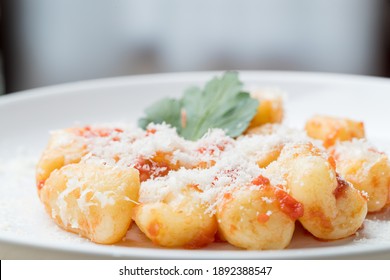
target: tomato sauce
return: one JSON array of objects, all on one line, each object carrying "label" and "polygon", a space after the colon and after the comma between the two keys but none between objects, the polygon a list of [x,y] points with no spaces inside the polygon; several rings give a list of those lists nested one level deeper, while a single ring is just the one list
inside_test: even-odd
[{"label": "tomato sauce", "polygon": [[[103,137],[108,137],[112,135],[114,133],[112,132],[123,133],[123,130],[119,128],[104,128],[94,129],[89,126],[86,126],[82,128],[76,130],[76,135],[81,136],[86,138]],[[118,141],[120,140],[119,136],[114,136],[113,139],[114,141]]]},{"label": "tomato sauce", "polygon": [[143,182],[151,178],[158,177],[166,176],[169,172],[170,168],[168,164],[164,162],[157,162],[153,161],[153,160],[140,158],[133,167],[138,170],[140,174],[140,181]]},{"label": "tomato sauce", "polygon": [[333,193],[336,199],[340,198],[341,196],[345,195],[345,193],[349,185],[348,184],[344,179],[337,174],[336,176],[337,180],[337,186]]},{"label": "tomato sauce", "polygon": [[280,206],[281,210],[293,220],[295,220],[303,216],[304,212],[304,209],[302,204],[296,200],[294,198],[284,191],[280,189],[275,188],[275,194],[280,204]]},{"label": "tomato sauce", "polygon": [[266,214],[259,214],[257,217],[257,221],[261,224],[265,223],[269,220],[270,216]]},{"label": "tomato sauce", "polygon": [[[303,216],[303,212],[304,212],[302,204],[296,200],[286,192],[280,188],[274,187],[270,185],[269,179],[261,175],[254,179],[253,178],[252,184],[258,186],[265,187],[274,193],[276,197],[280,207],[281,211],[287,215],[293,220],[295,220]],[[259,215],[258,220],[260,223],[260,220],[263,221],[268,218]]]},{"label": "tomato sauce", "polygon": [[42,189],[45,183],[45,180],[40,180],[38,181],[37,182],[37,189],[40,190]]},{"label": "tomato sauce", "polygon": [[262,186],[270,184],[270,183],[269,179],[261,175],[252,180],[252,184],[256,185],[257,186]]}]

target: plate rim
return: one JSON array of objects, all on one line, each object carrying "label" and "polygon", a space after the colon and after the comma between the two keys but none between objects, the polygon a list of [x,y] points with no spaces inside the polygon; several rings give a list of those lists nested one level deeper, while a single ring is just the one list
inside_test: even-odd
[{"label": "plate rim", "polygon": [[[69,91],[76,89],[84,91],[99,87],[107,87],[128,85],[141,84],[147,83],[147,84],[163,82],[163,83],[178,82],[184,82],[190,80],[203,80],[226,72],[227,71],[200,71],[178,72],[158,73],[122,76],[103,78],[76,81],[51,85],[7,93],[0,96],[0,104],[15,101],[22,99],[28,99],[50,95],[65,94]],[[297,81],[309,78],[315,82],[326,80],[333,80],[333,82],[350,83],[368,83],[372,82],[376,84],[381,83],[389,83],[390,78],[385,77],[339,73],[321,72],[293,71],[278,71],[268,70],[264,71],[250,70],[231,70],[239,73],[240,77],[244,80],[252,79],[257,76],[264,78],[276,80],[282,76],[284,80],[292,80]]]},{"label": "plate rim", "polygon": [[[63,246],[52,241],[46,243],[42,241],[22,239],[16,236],[8,235],[3,232],[0,236],[0,243],[31,247],[33,248],[80,254],[91,256],[118,258],[162,258],[166,259],[179,258],[186,258],[186,253],[191,251],[191,259],[219,258],[230,259],[235,258],[254,259],[289,259],[312,258],[327,258],[349,256],[357,254],[363,255],[385,252],[390,252],[390,245],[370,244],[361,244],[357,246],[340,245],[335,247],[324,247],[280,250],[260,251],[234,250],[215,250],[211,249],[203,250],[168,249],[158,248],[120,247],[101,245],[92,248],[91,243],[82,244],[77,243],[72,246]],[[81,94],[95,88],[103,89],[124,86],[132,86],[138,84],[164,83],[193,82],[202,81],[226,71],[199,71],[197,72],[179,72],[124,76],[65,83],[26,90],[0,96],[0,107],[9,104],[49,96],[67,94],[76,90]],[[281,71],[238,71],[243,80],[264,79],[301,82],[309,79],[314,83],[328,81],[332,83],[353,83],[354,85],[372,83],[377,85],[383,83],[390,87],[390,79],[383,77],[319,72]],[[107,248],[115,248],[114,251]]]},{"label": "plate rim", "polygon": [[373,254],[384,253],[389,252],[390,248],[389,243],[385,246],[378,244],[372,244],[368,243],[357,246],[342,245],[335,247],[298,248],[275,250],[255,250],[235,249],[237,250],[198,249],[162,248],[163,247],[149,248],[122,246],[113,244],[109,245],[100,244],[96,244],[88,240],[82,240],[86,243],[79,243],[71,244],[67,242],[62,245],[52,241],[45,242],[41,240],[33,242],[26,240],[19,240],[9,235],[7,236],[0,236],[0,242],[9,245],[24,246],[24,247],[47,250],[60,253],[63,252],[86,256],[103,257],[117,259],[134,259],[138,258],[147,259],[277,259],[281,260],[286,259],[329,259],[351,257],[357,257],[363,259]]}]

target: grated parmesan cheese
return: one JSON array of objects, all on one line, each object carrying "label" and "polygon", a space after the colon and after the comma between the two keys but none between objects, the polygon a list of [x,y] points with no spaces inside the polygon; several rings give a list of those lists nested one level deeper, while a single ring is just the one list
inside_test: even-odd
[{"label": "grated parmesan cheese", "polygon": [[386,155],[376,149],[370,142],[365,139],[354,139],[350,141],[337,142],[333,149],[335,155],[340,162],[347,161],[358,162],[362,162],[362,168],[360,172],[363,174],[367,174],[372,168],[374,166],[384,158],[386,158]]}]

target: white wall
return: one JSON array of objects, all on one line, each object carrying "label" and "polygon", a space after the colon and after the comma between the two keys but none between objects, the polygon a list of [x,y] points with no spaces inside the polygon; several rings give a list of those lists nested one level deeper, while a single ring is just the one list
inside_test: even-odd
[{"label": "white wall", "polygon": [[179,0],[16,0],[19,4],[19,16],[13,31],[17,36],[15,51],[15,70],[18,80],[17,89],[27,88],[76,80],[150,72],[186,71],[230,68],[241,69],[271,69],[339,72],[361,74],[376,74],[378,61],[378,32],[380,1],[373,0]]}]

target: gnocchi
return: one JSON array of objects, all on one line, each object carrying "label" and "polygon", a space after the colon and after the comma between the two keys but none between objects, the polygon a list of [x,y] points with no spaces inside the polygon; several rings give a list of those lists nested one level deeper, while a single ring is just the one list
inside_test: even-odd
[{"label": "gnocchi", "polygon": [[259,188],[254,188],[250,186],[235,189],[230,195],[226,196],[218,206],[217,211],[217,215],[219,230],[224,239],[230,243],[240,248],[261,250],[274,249],[282,249],[288,246],[293,235],[295,227],[295,220],[303,214],[303,209],[302,205],[283,190],[273,186],[269,182],[267,178],[261,176],[253,181],[252,184],[259,185]]},{"label": "gnocchi", "polygon": [[356,121],[349,119],[344,118],[339,118],[328,116],[315,116],[307,121],[305,129],[310,137],[317,139],[322,140],[325,147],[329,147],[334,145],[338,141],[342,141],[351,140],[355,138],[365,138],[365,133],[364,126],[363,122]]},{"label": "gnocchi", "polygon": [[120,125],[74,127],[54,132],[38,163],[36,171],[36,182],[39,196],[49,216],[62,228],[102,244],[114,244],[125,238],[128,231],[132,226],[137,227],[154,244],[161,247],[194,249],[204,247],[218,240],[247,250],[268,250],[289,248],[298,221],[314,237],[325,240],[335,240],[353,235],[360,229],[368,212],[378,211],[389,205],[390,187],[390,164],[387,156],[379,152],[366,141],[363,122],[324,116],[313,117],[306,124],[304,132],[281,124],[284,114],[282,96],[278,93],[256,91],[251,94],[260,101],[257,111],[243,135],[234,139],[230,137],[222,129],[211,129],[198,141],[190,141],[178,136],[176,129],[166,124],[150,124],[146,130]]},{"label": "gnocchi", "polygon": [[88,238],[97,243],[110,244],[120,241],[126,233],[131,224],[133,209],[138,200],[138,195],[140,183],[138,171],[132,168],[125,169],[113,168],[102,165],[81,163],[76,164],[70,164],[58,169],[54,170],[46,181],[40,192],[40,198],[49,214],[59,226],[69,231],[77,233]]},{"label": "gnocchi", "polygon": [[182,247],[191,249],[203,247],[213,242],[217,229],[216,217],[205,214],[206,207],[194,201],[190,198],[186,198],[178,205],[174,206],[166,202],[156,202],[137,205],[134,218],[136,223],[140,229],[151,241],[157,245],[167,247]]},{"label": "gnocchi", "polygon": [[359,140],[355,139],[351,141],[340,142],[331,148],[330,152],[334,157],[336,161],[337,170],[345,179],[351,183],[358,189],[366,192],[369,198],[368,203],[368,211],[373,212],[381,210],[389,203],[390,185],[390,166],[388,158],[385,154],[378,151],[364,140]]},{"label": "gnocchi", "polygon": [[283,119],[284,112],[283,105],[283,94],[276,90],[256,90],[251,92],[252,97],[259,100],[259,105],[256,114],[249,125],[249,129],[270,123],[281,123]]},{"label": "gnocchi", "polygon": [[302,204],[305,210],[303,215],[299,220],[304,227],[311,233],[318,238],[327,240],[344,238],[354,233],[362,225],[367,213],[367,198],[336,173],[331,159],[310,143],[285,147],[277,162],[269,166],[270,172],[280,172],[274,169],[284,170],[282,175],[286,180],[290,194]]},{"label": "gnocchi", "polygon": [[81,159],[86,153],[85,146],[84,142],[82,138],[77,136],[76,129],[67,129],[53,132],[50,139],[48,144],[39,161],[37,165],[36,172],[36,180],[38,191],[42,188],[47,178],[50,176],[51,172],[62,167],[62,166],[73,163],[78,163]]}]

